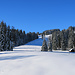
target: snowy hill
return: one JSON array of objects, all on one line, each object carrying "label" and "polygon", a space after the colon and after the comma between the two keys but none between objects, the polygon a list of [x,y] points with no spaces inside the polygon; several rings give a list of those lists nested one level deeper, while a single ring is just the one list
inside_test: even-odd
[{"label": "snowy hill", "polygon": [[45,52],[41,52],[41,48],[43,40],[42,41],[41,36],[38,37],[40,38],[35,40],[31,42],[30,42],[25,45],[19,46],[14,48],[14,51],[10,51],[0,52],[0,75],[75,75],[75,53],[64,52],[63,50],[63,52],[61,51]]}]

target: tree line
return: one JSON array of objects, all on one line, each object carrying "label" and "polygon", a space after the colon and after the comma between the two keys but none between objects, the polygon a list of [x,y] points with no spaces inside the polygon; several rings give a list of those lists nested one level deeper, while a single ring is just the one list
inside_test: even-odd
[{"label": "tree line", "polygon": [[75,47],[75,27],[71,27],[73,26],[69,27],[66,31],[65,29],[61,31],[57,31],[52,33],[52,38],[53,36],[52,40],[53,38],[52,43],[53,49],[60,49],[64,50],[68,49],[73,48]]},{"label": "tree line", "polygon": [[30,32],[26,34],[25,31],[20,30],[16,29],[13,27],[10,29],[10,26],[7,26],[5,22],[4,24],[3,20],[0,24],[0,51],[8,51],[13,50],[14,45],[15,46],[18,46],[23,45],[33,40],[38,39],[38,35],[34,32],[32,33]]},{"label": "tree line", "polygon": [[67,50],[71,48],[75,48],[75,27],[70,26],[69,28],[65,30],[65,29],[61,31],[59,30],[61,29],[56,29],[44,31],[43,34],[43,35],[47,35],[52,34],[52,49],[55,50],[59,49],[63,50]]}]

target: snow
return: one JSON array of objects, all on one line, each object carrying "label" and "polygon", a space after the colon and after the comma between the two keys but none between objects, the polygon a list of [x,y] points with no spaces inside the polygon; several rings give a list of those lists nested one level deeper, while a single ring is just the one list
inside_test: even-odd
[{"label": "snow", "polygon": [[43,40],[42,41],[41,36],[38,37],[40,38],[35,40],[31,42],[30,42],[25,45],[19,46],[14,48],[14,51],[10,51],[0,52],[0,75],[75,75],[75,53],[70,53],[67,51],[61,51],[57,50],[59,51],[47,52],[41,52],[41,48]]}]

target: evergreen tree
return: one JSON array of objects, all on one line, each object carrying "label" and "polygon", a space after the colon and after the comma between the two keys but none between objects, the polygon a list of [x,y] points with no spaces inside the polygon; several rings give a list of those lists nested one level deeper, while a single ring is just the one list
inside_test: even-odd
[{"label": "evergreen tree", "polygon": [[33,32],[32,35],[32,39],[35,40],[35,32]]},{"label": "evergreen tree", "polygon": [[48,51],[46,40],[44,39],[42,46],[42,50],[40,51]]},{"label": "evergreen tree", "polygon": [[6,34],[7,30],[6,23],[4,25],[4,34],[5,38],[4,42],[5,40],[4,45],[4,50],[8,50],[6,48]]},{"label": "evergreen tree", "polygon": [[37,35],[39,35],[39,32],[37,32]]},{"label": "evergreen tree", "polygon": [[13,26],[12,27],[12,28],[10,32],[10,39],[13,44],[14,47],[15,45],[15,30]]},{"label": "evergreen tree", "polygon": [[25,40],[26,38],[25,31],[23,31],[23,44],[27,43],[26,42]]},{"label": "evergreen tree", "polygon": [[48,51],[52,51],[52,35],[50,35],[48,39]]},{"label": "evergreen tree", "polygon": [[66,43],[65,32],[63,30],[61,33],[62,36],[60,37],[62,38],[61,41],[61,48],[62,50],[66,50]]},{"label": "evergreen tree", "polygon": [[10,26],[7,27],[6,38],[6,49],[9,50],[10,50]]},{"label": "evergreen tree", "polygon": [[42,35],[42,40],[43,38],[43,33]]},{"label": "evergreen tree", "polygon": [[0,27],[0,51],[4,51],[5,49],[5,35],[4,30],[5,28],[3,27],[5,27],[3,22],[2,20]]},{"label": "evergreen tree", "polygon": [[74,39],[73,44],[75,49],[75,30],[74,32]]},{"label": "evergreen tree", "polygon": [[68,41],[68,48],[73,48],[73,44],[74,38],[74,32],[72,27],[71,26],[69,30]]},{"label": "evergreen tree", "polygon": [[52,40],[52,48],[55,50],[57,50],[57,32],[53,32],[52,37],[53,35]]},{"label": "evergreen tree", "polygon": [[61,47],[61,43],[60,32],[57,34],[57,42],[58,40],[57,44],[57,48],[60,49]]}]

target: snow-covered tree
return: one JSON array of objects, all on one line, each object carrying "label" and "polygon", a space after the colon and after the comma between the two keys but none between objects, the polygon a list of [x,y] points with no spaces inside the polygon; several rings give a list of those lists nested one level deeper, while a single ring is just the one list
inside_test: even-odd
[{"label": "snow-covered tree", "polygon": [[63,30],[61,33],[62,37],[61,35],[61,48],[62,50],[66,50],[66,43],[65,32]]},{"label": "snow-covered tree", "polygon": [[52,34],[51,34],[48,39],[48,51],[52,51]]},{"label": "snow-covered tree", "polygon": [[9,50],[13,50],[13,47],[16,46],[22,45],[27,43],[28,42],[29,42],[33,40],[38,39],[38,34],[34,33],[36,32],[30,33],[32,32],[25,34],[25,31],[22,32],[22,30],[20,30],[16,29],[18,30],[14,29],[13,25],[11,30],[9,25],[8,27],[5,25],[7,24],[2,21],[0,24],[0,51]]},{"label": "snow-covered tree", "polygon": [[73,44],[74,38],[74,32],[72,27],[69,27],[69,31],[68,40],[68,48],[73,48]]},{"label": "snow-covered tree", "polygon": [[6,33],[5,29],[6,25],[5,26],[2,20],[0,27],[0,51],[4,51],[6,49],[5,42],[5,33]]},{"label": "snow-covered tree", "polygon": [[48,49],[47,44],[45,38],[42,45],[42,50],[40,51],[48,51]]},{"label": "snow-covered tree", "polygon": [[57,32],[53,32],[52,37],[53,35],[52,40],[52,49],[57,50],[57,42],[58,44],[57,37]]}]

